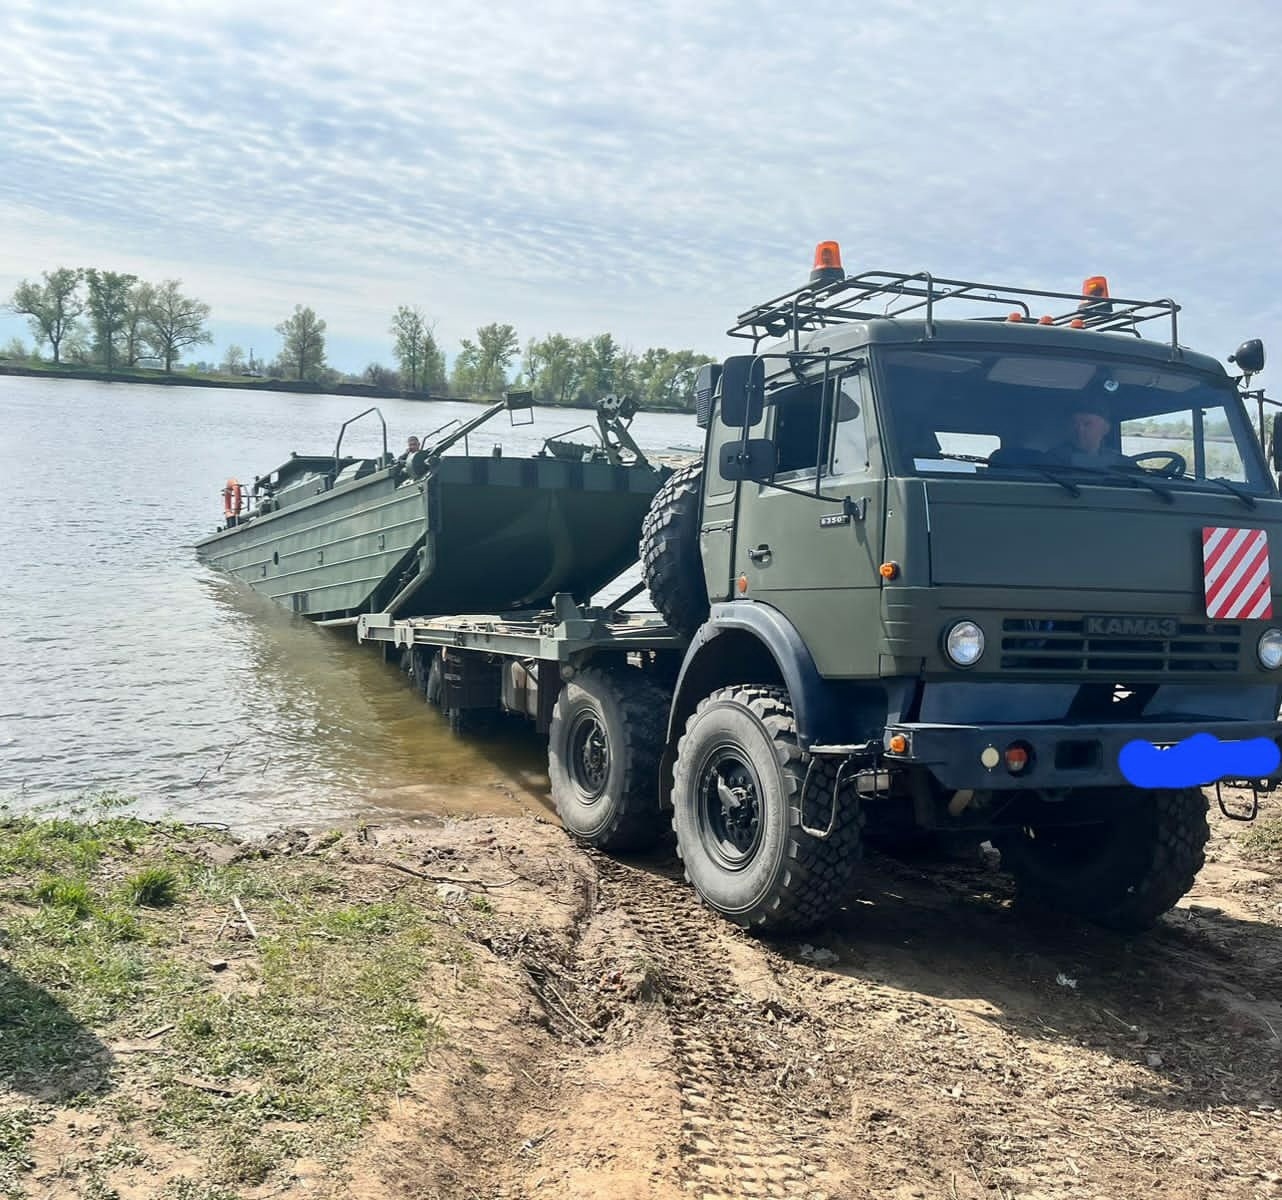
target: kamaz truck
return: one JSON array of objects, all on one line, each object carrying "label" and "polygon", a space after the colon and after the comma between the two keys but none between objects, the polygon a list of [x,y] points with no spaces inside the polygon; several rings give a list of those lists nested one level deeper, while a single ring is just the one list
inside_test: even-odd
[{"label": "kamaz truck", "polygon": [[927,837],[995,847],[1020,901],[1127,931],[1148,927],[1192,886],[1208,837],[1206,789],[1232,783],[1252,797],[1225,812],[1248,818],[1279,777],[1282,613],[1275,610],[1272,556],[1282,545],[1282,503],[1247,408],[1251,378],[1264,364],[1259,342],[1242,344],[1235,373],[1180,344],[1177,303],[1112,297],[1102,277],[1071,293],[874,270],[846,276],[836,243],[822,243],[808,284],[748,309],[728,331],[752,348],[703,370],[697,399],[703,458],[665,481],[644,518],[639,553],[657,617],[589,606],[590,596],[558,594],[549,610],[400,619],[381,612],[359,616],[358,636],[396,651],[426,694],[460,726],[485,709],[526,714],[548,733],[552,796],[568,833],[608,852],[641,850],[672,828],[687,878],[709,906],[755,931],[819,924],[850,894],[865,840],[889,847]]}]

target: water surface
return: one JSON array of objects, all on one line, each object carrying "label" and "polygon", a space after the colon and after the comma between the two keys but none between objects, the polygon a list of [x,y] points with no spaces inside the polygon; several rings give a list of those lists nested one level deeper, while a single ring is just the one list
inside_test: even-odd
[{"label": "water surface", "polygon": [[[547,809],[544,743],[522,723],[484,739],[455,738],[374,649],[356,645],[351,631],[322,630],[298,619],[197,563],[192,544],[220,523],[222,485],[230,475],[246,481],[279,465],[292,451],[331,453],[340,423],[365,405],[348,397],[0,377],[0,615],[0,800],[24,808],[106,788],[137,796],[142,810],[260,829],[291,822],[313,824],[362,814]],[[535,424],[513,430],[503,414],[471,439],[476,454],[501,441],[505,454],[534,453],[545,439],[593,418],[581,410],[535,410]],[[473,405],[381,400],[392,450],[399,452],[407,436],[478,414]],[[700,442],[693,416],[642,413],[631,428],[642,448],[660,453]],[[343,452],[373,454],[382,448],[378,423],[369,418],[349,431]]]}]

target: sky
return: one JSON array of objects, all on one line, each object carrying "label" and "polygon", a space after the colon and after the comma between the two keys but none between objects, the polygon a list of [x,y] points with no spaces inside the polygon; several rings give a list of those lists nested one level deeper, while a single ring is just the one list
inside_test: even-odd
[{"label": "sky", "polygon": [[[847,270],[881,268],[1073,291],[1086,275],[1107,274],[1115,295],[1178,299],[1183,342],[1222,358],[1249,336],[1282,354],[1279,211],[1282,180],[1282,5],[1275,0],[1017,3],[1006,0],[858,0],[781,4],[717,0],[337,2],[0,0],[0,295],[62,264],[128,271],[153,281],[174,278],[213,308],[211,360],[232,341],[269,359],[280,349],[274,327],[301,302],[327,320],[330,364],[348,371],[391,360],[390,317],[400,303],[420,306],[449,352],[481,323],[511,322],[523,342],[556,330],[579,338],[610,330],[622,344],[733,352],[724,331],[741,309],[805,282],[817,241],[839,240]],[[28,334],[25,320],[0,313],[0,343]]]}]

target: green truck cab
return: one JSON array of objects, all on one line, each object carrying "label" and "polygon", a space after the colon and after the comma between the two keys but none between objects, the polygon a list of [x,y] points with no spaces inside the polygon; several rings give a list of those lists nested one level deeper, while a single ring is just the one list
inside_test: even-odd
[{"label": "green truck cab", "polygon": [[875,271],[845,278],[832,243],[821,246],[812,283],[745,312],[729,333],[751,339],[754,351],[706,370],[698,415],[707,437],[702,467],[678,474],[655,500],[641,548],[656,607],[690,638],[674,686],[658,780],[689,879],[711,905],[749,927],[778,928],[819,921],[846,892],[864,838],[890,845],[939,833],[996,846],[1021,898],[1127,930],[1149,925],[1192,886],[1208,835],[1204,787],[1228,779],[1259,793],[1277,781],[1282,690],[1282,613],[1274,612],[1271,553],[1282,545],[1282,505],[1240,390],[1264,359],[1259,343],[1244,344],[1236,380],[1216,360],[1181,347],[1174,302],[1115,300],[1097,277],[1078,295]]}]

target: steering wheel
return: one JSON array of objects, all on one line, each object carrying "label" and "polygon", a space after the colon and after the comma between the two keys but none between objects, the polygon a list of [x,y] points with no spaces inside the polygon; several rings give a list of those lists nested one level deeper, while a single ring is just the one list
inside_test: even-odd
[{"label": "steering wheel", "polygon": [[1145,460],[1162,460],[1164,465],[1157,467],[1151,472],[1162,478],[1171,479],[1178,479],[1184,477],[1187,473],[1188,467],[1187,460],[1180,454],[1172,450],[1154,450],[1128,456],[1132,462],[1141,467]]}]

